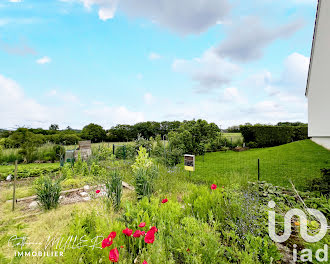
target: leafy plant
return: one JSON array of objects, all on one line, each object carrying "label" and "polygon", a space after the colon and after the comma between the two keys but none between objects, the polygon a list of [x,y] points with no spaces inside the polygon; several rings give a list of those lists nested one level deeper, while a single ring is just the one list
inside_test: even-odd
[{"label": "leafy plant", "polygon": [[58,180],[53,180],[48,176],[44,176],[37,179],[35,187],[36,195],[37,195],[37,199],[42,207],[46,210],[52,209],[57,207],[59,203],[59,199],[61,191],[61,186]]},{"label": "leafy plant", "polygon": [[326,196],[329,196],[330,194],[330,169],[324,168],[322,169],[321,170],[321,175],[323,175],[319,178],[313,179],[311,185],[311,189],[312,191],[316,191]]},{"label": "leafy plant", "polygon": [[110,179],[105,183],[107,196],[108,202],[109,200],[112,204],[115,210],[117,210],[120,208],[122,193],[122,179],[120,174],[119,171],[115,170],[110,173]]},{"label": "leafy plant", "polygon": [[136,158],[135,163],[131,166],[132,168],[133,173],[135,173],[140,170],[147,170],[152,167],[153,163],[151,159],[150,159],[146,149],[144,147],[140,146],[138,153],[138,155]]}]

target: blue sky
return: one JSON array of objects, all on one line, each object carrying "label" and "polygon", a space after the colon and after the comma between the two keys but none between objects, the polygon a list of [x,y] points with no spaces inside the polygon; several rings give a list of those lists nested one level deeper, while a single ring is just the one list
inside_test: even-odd
[{"label": "blue sky", "polygon": [[58,123],[62,129],[68,126],[80,128],[92,121],[108,128],[116,124],[132,124],[142,121],[179,120],[201,118],[215,122],[223,128],[247,122],[274,123],[281,121],[307,121],[307,100],[304,96],[317,2],[313,0],[252,0],[246,1],[212,0],[106,0],[0,0],[0,128],[11,128],[21,126],[46,128],[52,123]]}]

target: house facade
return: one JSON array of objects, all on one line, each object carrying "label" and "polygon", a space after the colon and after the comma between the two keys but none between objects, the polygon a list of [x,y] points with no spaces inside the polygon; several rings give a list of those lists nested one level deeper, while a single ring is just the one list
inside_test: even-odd
[{"label": "house facade", "polygon": [[329,149],[330,149],[330,0],[319,0],[318,5],[315,24],[313,41],[306,90],[305,94],[308,99],[308,136],[315,142]]}]

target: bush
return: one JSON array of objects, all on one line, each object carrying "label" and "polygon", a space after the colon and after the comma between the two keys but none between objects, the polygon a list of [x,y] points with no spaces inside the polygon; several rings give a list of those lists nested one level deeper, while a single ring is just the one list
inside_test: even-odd
[{"label": "bush", "polygon": [[138,199],[140,199],[144,196],[150,197],[154,190],[154,181],[158,174],[158,169],[154,166],[153,161],[149,158],[145,148],[141,147],[140,148],[134,164],[131,166],[135,177],[135,188]]},{"label": "bush", "polygon": [[253,148],[257,148],[258,146],[259,145],[255,142],[251,141],[247,143],[246,146],[246,147]]},{"label": "bush", "polygon": [[43,176],[45,177],[40,177],[36,182],[35,190],[36,190],[37,199],[42,207],[46,210],[52,209],[57,207],[59,203],[59,199],[61,191],[61,186],[58,180],[53,180],[48,176]]},{"label": "bush", "polygon": [[110,179],[105,183],[107,196],[108,202],[109,200],[112,204],[115,210],[117,210],[120,208],[122,193],[122,179],[119,172],[117,170],[110,172]]},{"label": "bush", "polygon": [[257,147],[269,147],[276,146],[289,143],[293,141],[300,140],[308,138],[307,132],[308,128],[307,126],[281,126],[259,125],[245,125],[240,127],[240,129],[246,143],[247,142],[255,142],[257,145]]},{"label": "bush", "polygon": [[127,145],[121,146],[115,146],[115,154],[116,158],[121,159],[133,159],[136,155],[136,151],[135,146],[128,144]]},{"label": "bush", "polygon": [[323,168],[322,170],[321,168],[321,178],[317,178],[312,180],[311,185],[311,189],[312,191],[316,191],[323,195],[328,196],[330,195],[330,169]]}]

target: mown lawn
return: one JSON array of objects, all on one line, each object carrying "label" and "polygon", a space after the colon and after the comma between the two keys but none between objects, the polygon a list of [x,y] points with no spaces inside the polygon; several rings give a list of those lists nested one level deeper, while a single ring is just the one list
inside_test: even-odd
[{"label": "mown lawn", "polygon": [[209,183],[218,183],[219,185],[240,184],[244,184],[250,181],[257,181],[258,177],[258,159],[260,159],[260,180],[269,182],[273,184],[286,187],[291,186],[290,180],[294,183],[297,188],[302,189],[309,184],[310,180],[320,176],[320,168],[330,167],[330,151],[329,151],[309,140],[304,140],[276,147],[260,149],[253,149],[242,152],[236,152],[232,151],[224,152],[207,153],[204,157],[204,162],[202,156],[196,157],[196,170],[191,176],[192,182]]}]

